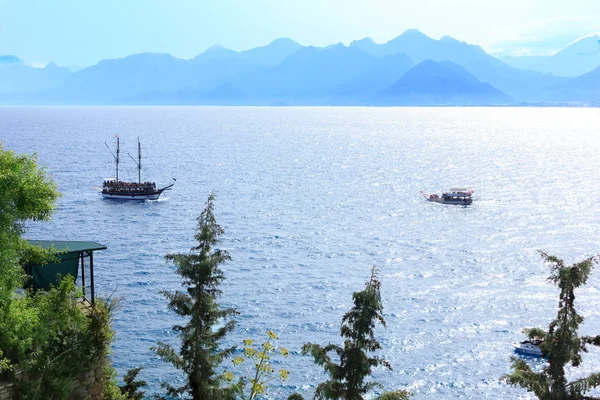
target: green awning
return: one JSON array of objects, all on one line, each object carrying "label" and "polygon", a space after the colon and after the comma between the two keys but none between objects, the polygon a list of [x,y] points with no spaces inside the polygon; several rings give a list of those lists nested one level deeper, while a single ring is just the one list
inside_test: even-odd
[{"label": "green awning", "polygon": [[[26,273],[32,277],[29,283],[33,289],[48,289],[53,285],[59,284],[59,278],[70,275],[77,279],[78,277],[80,261],[81,258],[90,256],[93,251],[107,249],[107,247],[96,242],[84,241],[61,241],[39,240],[27,240],[30,244],[39,246],[45,249],[53,248],[60,253],[56,255],[57,261],[41,265],[30,265],[24,266]],[[93,284],[93,265],[90,261],[90,272],[91,284]],[[93,287],[92,289],[92,299],[93,297]]]},{"label": "green awning", "polygon": [[70,253],[56,255],[57,262],[50,263],[42,265],[32,265],[30,270],[32,278],[32,282],[31,283],[34,290],[42,289],[45,290],[49,289],[52,285],[56,286],[59,282],[59,278],[61,278],[71,274],[76,280],[78,276],[79,254]]},{"label": "green awning", "polygon": [[107,247],[98,243],[89,241],[61,241],[39,240],[27,240],[30,244],[39,246],[43,248],[54,248],[60,252],[73,253],[78,253],[86,251],[90,251],[103,250],[107,249]]}]

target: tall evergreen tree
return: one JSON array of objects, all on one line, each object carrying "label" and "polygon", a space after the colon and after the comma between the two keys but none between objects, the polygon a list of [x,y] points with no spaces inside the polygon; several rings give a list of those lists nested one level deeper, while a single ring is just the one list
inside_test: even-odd
[{"label": "tall evergreen tree", "polygon": [[236,322],[231,318],[237,313],[234,309],[222,307],[216,302],[221,293],[218,287],[225,277],[219,265],[231,259],[227,251],[213,248],[220,242],[219,238],[224,232],[223,228],[217,224],[213,212],[215,195],[210,193],[205,208],[198,218],[197,231],[195,238],[198,243],[189,254],[168,254],[165,258],[175,264],[177,273],[182,277],[185,291],[163,292],[169,303],[169,307],[178,315],[189,319],[185,325],[176,325],[172,328],[178,333],[181,341],[181,347],[178,354],[170,345],[161,342],[153,349],[162,359],[171,363],[186,374],[186,384],[180,387],[165,384],[169,396],[190,397],[194,400],[212,400],[230,398],[230,388],[220,387],[220,376],[217,372],[218,367],[224,359],[232,354],[235,347],[220,349],[219,344],[226,335],[234,329]]},{"label": "tall evergreen tree", "polygon": [[600,345],[600,336],[590,337],[578,337],[578,329],[584,318],[577,313],[574,305],[575,297],[574,290],[585,284],[592,269],[598,257],[591,257],[570,266],[565,265],[564,261],[544,252],[539,251],[543,258],[551,267],[551,274],[548,279],[559,287],[560,291],[559,300],[559,308],[557,316],[550,324],[547,331],[537,328],[525,329],[530,338],[539,337],[544,340],[540,345],[543,355],[549,363],[539,372],[534,372],[525,361],[519,358],[512,358],[513,373],[503,376],[505,381],[513,385],[520,386],[535,394],[539,400],[567,400],[600,399],[584,395],[589,390],[600,385],[600,373],[595,373],[585,378],[568,383],[565,374],[565,366],[570,363],[573,367],[578,367],[582,362],[581,352],[587,352],[587,345]]},{"label": "tall evergreen tree", "polygon": [[[385,321],[382,314],[383,310],[380,291],[380,283],[377,279],[375,266],[373,266],[370,279],[364,290],[353,293],[354,307],[344,315],[340,332],[341,336],[345,338],[343,347],[332,344],[323,347],[317,344],[308,343],[303,346],[302,350],[303,354],[311,354],[315,363],[323,367],[330,379],[318,385],[315,394],[316,399],[333,399],[362,400],[367,392],[373,388],[383,386],[377,382],[365,382],[372,372],[372,368],[382,365],[391,370],[389,362],[377,356],[368,357],[368,353],[380,350],[381,346],[374,336],[374,329],[377,322],[381,323],[385,328]],[[401,391],[384,393],[381,397],[390,400],[408,399],[409,392]],[[329,353],[334,352],[339,359],[339,364],[333,361]]]}]

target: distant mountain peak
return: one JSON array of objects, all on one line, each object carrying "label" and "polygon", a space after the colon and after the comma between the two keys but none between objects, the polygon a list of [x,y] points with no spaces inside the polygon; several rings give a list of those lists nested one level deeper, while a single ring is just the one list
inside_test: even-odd
[{"label": "distant mountain peak", "polygon": [[275,66],[282,62],[287,57],[303,48],[303,46],[297,42],[289,38],[278,38],[266,45],[246,50],[240,52],[239,55],[248,62],[252,62],[264,66]]},{"label": "distant mountain peak", "polygon": [[595,55],[600,49],[600,33],[594,33],[582,37],[572,42],[564,48],[556,54],[564,53],[575,53],[580,56]]},{"label": "distant mountain peak", "polygon": [[365,38],[357,40],[352,41],[350,44],[351,47],[358,46],[362,44],[376,44],[376,42],[370,37],[365,37]]},{"label": "distant mountain peak", "polygon": [[200,54],[195,57],[194,60],[210,60],[222,58],[228,58],[238,53],[233,50],[227,48],[221,45],[213,45]]},{"label": "distant mountain peak", "polygon": [[427,38],[429,37],[417,29],[408,29],[404,31],[400,36],[409,37],[422,37]]},{"label": "distant mountain peak", "polygon": [[400,43],[422,43],[428,41],[432,41],[434,40],[421,32],[417,29],[407,29],[400,35],[388,41],[387,44]]},{"label": "distant mountain peak", "polygon": [[593,33],[585,35],[573,41],[566,46],[564,47],[568,47],[579,42],[584,41],[588,41],[596,39],[596,40],[600,40],[600,32],[595,32],[597,33]]},{"label": "distant mountain peak", "polygon": [[17,57],[13,55],[0,55],[0,64],[7,65],[22,65],[23,61]]},{"label": "distant mountain peak", "polygon": [[215,44],[217,45],[213,45],[206,49],[205,52],[221,52],[231,50],[219,44]]},{"label": "distant mountain peak", "polygon": [[283,38],[278,38],[269,43],[269,46],[278,45],[296,45],[300,46],[300,44],[294,40],[290,38],[285,37]]},{"label": "distant mountain peak", "polygon": [[385,93],[392,103],[433,104],[511,104],[514,100],[488,83],[482,83],[462,66],[449,61],[438,62],[430,60],[425,60],[411,69],[393,84]]},{"label": "distant mountain peak", "polygon": [[460,43],[460,41],[450,36],[446,35],[444,35],[440,40],[440,41],[451,42],[456,42]]}]

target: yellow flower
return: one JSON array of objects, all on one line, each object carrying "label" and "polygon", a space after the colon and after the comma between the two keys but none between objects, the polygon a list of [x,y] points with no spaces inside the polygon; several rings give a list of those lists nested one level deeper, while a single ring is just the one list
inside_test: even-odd
[{"label": "yellow flower", "polygon": [[280,351],[283,356],[286,357],[289,355],[289,351],[285,348],[284,347],[280,347]]},{"label": "yellow flower", "polygon": [[254,343],[252,339],[245,339],[244,341],[243,339],[244,346],[250,346]]},{"label": "yellow flower", "polygon": [[257,382],[254,387],[254,390],[256,394],[263,394],[265,391],[265,386],[263,383]]},{"label": "yellow flower", "polygon": [[245,361],[244,357],[238,356],[236,357],[232,360],[233,364],[237,366],[238,365]]},{"label": "yellow flower", "polygon": [[266,342],[263,344],[263,348],[265,352],[271,352],[274,348],[274,347],[270,342]]},{"label": "yellow flower", "polygon": [[268,335],[269,339],[273,339],[278,340],[278,338],[276,334],[272,331],[267,331],[267,337]]},{"label": "yellow flower", "polygon": [[224,380],[227,382],[231,382],[233,380],[234,376],[234,374],[230,371],[226,371],[223,375]]},{"label": "yellow flower", "polygon": [[279,370],[280,379],[284,381],[288,379],[289,375],[289,371],[281,369],[282,370]]},{"label": "yellow flower", "polygon": [[259,368],[263,371],[268,373],[272,373],[274,371],[270,364],[266,363],[265,363]]}]

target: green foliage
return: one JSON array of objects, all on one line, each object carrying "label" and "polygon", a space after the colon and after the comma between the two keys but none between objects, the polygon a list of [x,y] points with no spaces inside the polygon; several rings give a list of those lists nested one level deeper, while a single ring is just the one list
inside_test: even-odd
[{"label": "green foliage", "polygon": [[136,380],[137,376],[142,369],[142,367],[139,367],[128,370],[126,374],[123,378],[125,385],[119,387],[122,394],[126,395],[126,398],[130,400],[142,400],[145,394],[145,392],[138,390],[142,387],[147,386],[147,382],[143,380]]},{"label": "green foliage", "polygon": [[[343,347],[332,344],[323,347],[317,344],[306,343],[302,349],[303,354],[309,354],[313,357],[316,364],[322,366],[331,379],[318,385],[316,389],[315,398],[322,399],[335,399],[362,400],[369,390],[382,385],[377,382],[371,382],[365,383],[365,379],[370,376],[373,368],[381,365],[391,370],[391,367],[387,361],[377,356],[369,357],[368,353],[380,350],[381,346],[374,336],[374,328],[377,322],[381,323],[385,328],[385,322],[382,314],[383,310],[380,292],[380,283],[377,279],[375,266],[373,266],[370,279],[363,291],[353,293],[354,307],[344,315],[340,332],[341,336],[345,338]],[[334,352],[339,360],[339,365],[334,361],[328,353]],[[403,393],[406,399],[410,393],[402,391],[396,391],[397,394]]]},{"label": "green foliage", "polygon": [[179,354],[167,343],[160,343],[152,350],[164,360],[171,363],[176,368],[185,372],[186,384],[177,388],[165,383],[168,396],[177,397],[191,396],[195,400],[213,400],[221,398],[230,398],[233,388],[222,388],[220,377],[216,370],[223,360],[233,353],[234,347],[221,349],[219,345],[225,336],[235,328],[235,322],[232,318],[237,312],[233,309],[224,309],[216,302],[221,293],[218,287],[225,277],[219,265],[231,259],[226,250],[213,249],[219,242],[224,230],[217,224],[213,213],[215,196],[211,192],[204,209],[198,218],[197,231],[195,238],[198,243],[189,254],[168,254],[165,259],[174,263],[178,274],[182,277],[185,291],[163,292],[169,303],[169,308],[189,321],[184,325],[176,325],[172,328],[177,332],[181,341]]},{"label": "green foliage", "polygon": [[111,365],[107,364],[104,368],[103,396],[103,400],[130,400],[127,395],[122,393],[122,388],[118,385],[117,372]]},{"label": "green foliage", "polygon": [[20,399],[67,399],[71,397],[75,379],[79,373],[103,361],[113,337],[110,325],[112,304],[99,300],[95,307],[83,310],[77,300],[81,296],[72,277],[65,277],[57,286],[46,292],[33,293],[20,291],[26,279],[22,265],[29,263],[43,264],[52,261],[57,253],[50,249],[45,250],[31,245],[21,237],[28,221],[49,220],[59,194],[54,183],[43,168],[38,167],[36,156],[20,155],[4,150],[0,144],[0,246],[0,374],[10,372],[19,374],[18,384]]},{"label": "green foliage", "polygon": [[0,194],[0,313],[13,294],[14,289],[21,285],[23,276],[19,263],[20,258],[28,247],[27,243],[20,238],[25,229],[24,225],[26,221],[48,220],[54,207],[55,201],[59,195],[55,184],[46,174],[45,170],[37,166],[36,156],[18,155],[11,151],[5,151],[0,143],[0,186],[2,190]]},{"label": "green foliage", "polygon": [[82,293],[76,288],[73,276],[67,276],[61,280],[59,285],[46,292],[41,291],[30,297],[20,298],[28,304],[27,313],[34,315],[34,324],[26,337],[29,348],[26,354],[19,354],[18,367],[28,378],[18,382],[22,399],[67,399],[71,396],[76,378],[81,372],[90,369],[102,361],[112,341],[113,335],[110,325],[112,307],[110,303],[99,300],[94,307],[89,307],[84,311],[77,302]]},{"label": "green foliage", "polygon": [[[22,354],[31,343],[30,337],[27,333],[33,333],[29,323],[36,317],[26,309],[26,302],[16,296],[16,290],[22,286],[25,277],[20,261],[37,260],[48,257],[50,252],[33,247],[21,238],[27,221],[47,220],[50,216],[59,193],[56,190],[56,185],[47,175],[44,169],[37,166],[36,156],[18,155],[11,151],[4,150],[0,143],[0,215],[0,350],[4,355],[1,370],[7,370],[10,363],[14,362],[15,353]],[[20,336],[26,338],[24,344],[19,340]],[[12,304],[18,300],[20,304]]]},{"label": "green foliage", "polygon": [[410,397],[410,393],[404,390],[396,390],[398,391],[389,392],[385,392],[376,398],[376,400],[408,400]]},{"label": "green foliage", "polygon": [[12,370],[12,366],[11,366],[9,361],[7,358],[3,357],[3,353],[1,349],[0,351],[0,376],[3,372],[7,372]]},{"label": "green foliage", "polygon": [[[241,377],[235,386],[237,394],[244,400],[252,400],[265,395],[268,387],[268,383],[272,380],[275,371],[272,365],[272,357],[278,354],[285,358],[289,354],[288,350],[282,347],[275,347],[272,342],[278,340],[277,335],[272,331],[267,331],[267,340],[258,346],[250,339],[244,340],[244,355],[236,357],[232,360],[234,366],[239,366],[248,360],[252,362],[252,369],[250,374]],[[289,377],[289,370],[280,369],[278,372],[279,379],[283,382]],[[233,373],[229,371],[225,371],[223,378],[226,382],[231,383],[235,377]],[[244,391],[248,385],[249,389],[247,395]]]},{"label": "green foliage", "polygon": [[547,331],[538,328],[526,329],[526,334],[531,338],[538,336],[544,340],[540,345],[542,352],[548,363],[541,372],[534,372],[524,360],[517,358],[512,359],[513,372],[504,376],[503,379],[510,384],[522,387],[533,393],[541,400],[560,400],[593,399],[585,394],[589,390],[600,385],[600,374],[594,374],[582,379],[568,383],[565,374],[565,366],[570,364],[574,367],[580,366],[582,360],[580,352],[587,352],[587,345],[600,346],[600,336],[592,337],[578,337],[578,329],[584,318],[577,313],[574,305],[575,297],[574,290],[585,284],[592,269],[598,257],[592,257],[571,266],[565,265],[564,261],[541,251],[541,256],[551,267],[550,281],[558,286],[560,290],[559,299],[559,308],[557,316],[550,324]]}]

